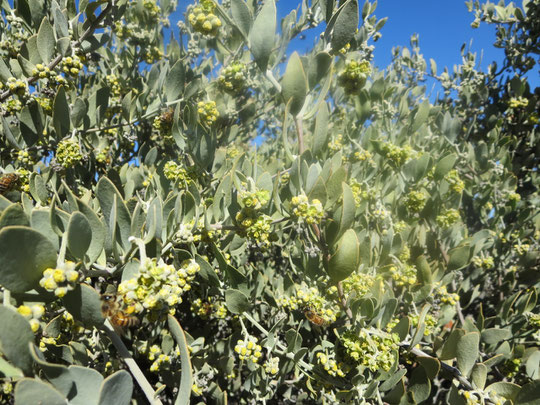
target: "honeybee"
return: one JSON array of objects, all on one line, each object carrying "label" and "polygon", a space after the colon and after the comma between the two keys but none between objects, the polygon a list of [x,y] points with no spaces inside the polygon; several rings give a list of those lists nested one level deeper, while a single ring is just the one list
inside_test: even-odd
[{"label": "honeybee", "polygon": [[169,125],[172,124],[173,119],[174,115],[174,111],[173,109],[169,109],[169,110],[163,112],[160,117],[162,123]]},{"label": "honeybee", "polygon": [[113,327],[118,334],[123,335],[124,333],[124,328],[137,326],[139,323],[139,319],[131,314],[133,311],[134,307],[130,307],[125,311],[121,309],[121,304],[118,300],[117,295],[106,293],[101,296],[101,307],[102,315],[110,320]]},{"label": "honeybee", "polygon": [[16,185],[19,179],[19,176],[15,173],[9,173],[0,177],[0,195],[4,195],[6,193],[12,190]]},{"label": "honeybee", "polygon": [[327,321],[318,313],[312,308],[307,306],[304,310],[304,314],[307,319],[312,323],[318,326],[322,327],[327,325]]}]

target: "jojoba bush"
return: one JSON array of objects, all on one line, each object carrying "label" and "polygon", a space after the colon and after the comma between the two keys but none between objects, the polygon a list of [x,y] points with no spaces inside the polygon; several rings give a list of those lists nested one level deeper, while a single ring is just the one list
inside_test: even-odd
[{"label": "jojoba bush", "polygon": [[[477,67],[476,55],[463,48],[463,63],[451,71],[423,58],[416,36],[408,48],[394,48],[392,62],[384,71],[373,66],[372,53],[386,20],[375,17],[376,2],[306,0],[278,22],[275,0],[201,0],[188,6],[184,18],[172,27],[169,17],[177,5],[175,0],[2,0],[0,26],[0,293],[0,402],[8,404],[172,404],[207,403],[540,404],[540,315],[538,302],[540,218],[538,117],[540,92],[528,83],[538,52],[540,2],[525,0],[521,6],[468,1],[473,25],[497,24],[495,45],[506,50],[503,66],[490,65],[485,73]],[[290,52],[290,41],[319,25],[325,30],[307,53]],[[436,95],[427,91],[428,80],[441,90]]]}]

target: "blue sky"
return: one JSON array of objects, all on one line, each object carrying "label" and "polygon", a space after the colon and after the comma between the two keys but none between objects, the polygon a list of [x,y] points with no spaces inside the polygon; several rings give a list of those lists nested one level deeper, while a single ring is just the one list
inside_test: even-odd
[{"label": "blue sky", "polygon": [[[474,15],[468,11],[464,0],[379,0],[377,8],[374,13],[378,19],[388,17],[386,24],[381,30],[382,36],[375,44],[374,64],[382,70],[391,62],[391,51],[394,46],[408,46],[411,35],[418,34],[421,52],[429,65],[429,59],[433,58],[437,64],[437,73],[440,74],[446,65],[451,72],[454,66],[462,63],[460,49],[464,43],[473,52],[477,53],[477,61],[481,60],[480,67],[484,71],[490,63],[496,61],[500,67],[504,58],[504,51],[493,46],[495,39],[495,27],[482,24],[476,29],[471,28],[470,24],[474,19]],[[306,39],[293,41],[289,49],[291,52],[295,50],[302,54],[309,51],[318,35],[323,31],[325,27],[319,27],[306,32]],[[298,8],[301,4],[301,0],[277,0],[278,22],[293,9]],[[182,17],[186,8],[192,1],[179,0],[179,6],[177,10],[171,17],[171,27],[175,27],[177,20]],[[533,88],[540,85],[540,79],[536,70],[529,72],[529,79]],[[360,8],[364,4],[363,0],[359,0]]]}]

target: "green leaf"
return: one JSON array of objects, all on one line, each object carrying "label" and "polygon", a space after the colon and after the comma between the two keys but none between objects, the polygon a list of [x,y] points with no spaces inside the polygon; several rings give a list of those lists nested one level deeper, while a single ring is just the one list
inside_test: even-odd
[{"label": "green leaf", "polygon": [[65,306],[69,313],[71,313],[75,319],[82,322],[86,326],[94,326],[99,327],[103,324],[104,320],[101,310],[101,302],[100,295],[90,286],[86,284],[79,284],[74,290],[67,293],[63,300]]},{"label": "green leaf", "polygon": [[476,332],[464,334],[458,341],[456,347],[456,352],[457,366],[460,371],[466,376],[468,376],[478,357],[479,352],[479,348],[480,334]]},{"label": "green leaf", "polygon": [[55,96],[53,104],[53,122],[56,133],[57,138],[63,138],[67,136],[71,128],[70,115],[69,107],[65,90],[63,86],[60,86]]},{"label": "green leaf", "polygon": [[9,226],[13,226],[17,225],[24,226],[29,226],[30,224],[27,216],[23,209],[23,207],[19,204],[12,204],[3,211],[0,216],[0,229]]},{"label": "green leaf", "polygon": [[266,0],[262,8],[257,16],[249,33],[249,47],[254,58],[257,64],[262,71],[266,71],[271,53],[275,44],[276,18],[276,9],[274,0]]},{"label": "green leaf", "polygon": [[98,258],[101,253],[103,249],[106,237],[106,231],[105,227],[95,212],[83,202],[81,200],[77,200],[77,204],[79,209],[86,217],[90,225],[92,237],[92,239],[86,253],[89,262],[93,262]]},{"label": "green leaf", "polygon": [[245,37],[249,34],[252,22],[252,16],[249,8],[246,4],[244,0],[231,0],[231,11],[233,19],[237,26],[244,35]]},{"label": "green leaf", "polygon": [[172,101],[177,100],[182,93],[184,88],[185,80],[185,70],[184,65],[182,60],[178,60],[173,66],[168,74],[166,78],[165,85],[166,98],[168,102]]},{"label": "green leaf", "polygon": [[347,183],[343,182],[342,185],[342,203],[340,208],[339,224],[339,228],[338,237],[351,227],[354,221],[356,209],[355,200],[354,195],[350,187]]},{"label": "green leaf", "polygon": [[51,385],[35,379],[24,378],[16,384],[14,393],[15,399],[15,405],[68,405],[68,400],[64,397],[55,389]]},{"label": "green leaf", "polygon": [[453,168],[455,163],[457,159],[457,155],[453,154],[449,154],[441,159],[437,164],[435,167],[434,174],[434,179],[436,180],[440,180]]},{"label": "green leaf", "polygon": [[250,308],[250,304],[247,296],[242,292],[238,290],[234,289],[228,289],[225,293],[225,299],[227,308],[231,313],[238,314],[242,313]]},{"label": "green leaf", "polygon": [[53,28],[50,23],[47,17],[44,17],[39,28],[37,37],[38,51],[44,63],[48,64],[52,59],[55,53],[56,41]]},{"label": "green leaf", "polygon": [[359,244],[358,237],[353,229],[348,229],[339,240],[336,245],[335,251],[330,258],[327,268],[327,271],[332,281],[337,282],[346,278],[355,271],[356,271],[360,263]]},{"label": "green leaf", "polygon": [[410,392],[414,395],[414,399],[415,403],[420,403],[426,400],[429,396],[431,389],[431,383],[427,376],[425,369],[422,367],[416,367],[413,371],[410,378],[409,387]]},{"label": "green leaf", "polygon": [[[96,186],[96,194],[105,219],[105,223],[109,226],[109,230],[111,234],[116,233],[116,226],[119,231],[122,244],[124,249],[128,249],[131,244],[128,239],[131,235],[131,216],[124,202],[120,193],[114,184],[107,177],[102,177]],[[116,222],[111,225],[111,214],[115,208],[116,212]]]},{"label": "green leaf", "polygon": [[427,285],[431,284],[432,280],[432,274],[431,269],[427,260],[424,255],[421,255],[416,258],[415,263],[417,270],[417,275],[419,283],[423,285]]},{"label": "green leaf", "polygon": [[0,345],[5,358],[11,362],[15,366],[21,369],[27,375],[31,375],[33,362],[32,357],[29,351],[29,343],[34,341],[34,336],[29,323],[26,319],[12,308],[2,305],[0,308],[0,325],[4,325],[0,330]]},{"label": "green leaf", "polygon": [[181,376],[180,385],[177,397],[175,401],[175,405],[189,405],[192,386],[192,370],[188,346],[186,341],[185,334],[177,320],[172,316],[168,314],[168,326],[171,333],[180,348],[181,364]]},{"label": "green leaf", "polygon": [[471,373],[471,380],[478,389],[482,390],[484,389],[487,377],[488,368],[482,363],[478,363],[474,365],[474,366]]},{"label": "green leaf", "polygon": [[320,104],[316,117],[315,127],[312,139],[312,146],[311,148],[314,155],[316,155],[325,150],[328,142],[328,125],[329,113],[327,104],[324,102]]},{"label": "green leaf", "polygon": [[30,345],[30,352],[34,360],[39,366],[44,373],[50,383],[64,396],[68,396],[74,387],[73,377],[68,367],[63,365],[50,363],[45,360],[43,354],[39,351],[35,345]]},{"label": "green leaf", "polygon": [[489,328],[482,331],[481,333],[482,341],[488,344],[496,344],[503,340],[511,339],[512,333],[510,330],[506,329],[493,328]]},{"label": "green leaf", "polygon": [[524,385],[521,389],[517,395],[515,399],[515,405],[534,405],[540,403],[540,380],[534,380]]},{"label": "green leaf", "polygon": [[13,378],[17,379],[24,376],[22,372],[19,368],[15,367],[6,360],[4,358],[0,357],[0,375],[2,375],[2,377],[9,378]]},{"label": "green leaf", "polygon": [[295,52],[290,56],[282,82],[282,94],[285,104],[290,103],[290,113],[295,117],[300,111],[304,104],[308,88],[308,84],[307,79],[302,62],[297,52]]},{"label": "green leaf", "polygon": [[449,258],[449,262],[447,268],[448,271],[457,270],[462,268],[466,266],[469,262],[470,252],[471,248],[467,245],[463,245],[452,249],[448,252]]},{"label": "green leaf", "polygon": [[35,172],[31,174],[29,181],[30,192],[32,196],[36,201],[40,201],[43,205],[48,205],[48,192],[44,181],[41,175]]},{"label": "green leaf", "polygon": [[[493,392],[498,395],[510,400],[514,400],[520,391],[520,387],[519,385],[507,382],[497,382],[488,386],[484,391],[488,393]],[[537,404],[537,402],[531,402],[530,405]],[[521,402],[516,402],[517,405]]]},{"label": "green leaf", "polygon": [[427,99],[419,106],[418,110],[415,115],[412,123],[410,129],[410,133],[414,133],[415,132],[419,129],[421,125],[425,123],[429,115],[429,114],[431,107],[430,103],[428,99]]},{"label": "green leaf", "polygon": [[103,381],[99,394],[98,405],[105,405],[113,404],[117,405],[130,405],[133,389],[133,382],[129,373],[124,370],[120,370],[109,376]]},{"label": "green leaf", "polygon": [[70,405],[98,405],[98,400],[96,394],[99,390],[104,379],[100,373],[93,369],[75,365],[72,365],[68,367],[76,387],[76,393],[74,397],[70,398]]},{"label": "green leaf", "polygon": [[331,49],[333,53],[337,52],[353,39],[354,36],[358,27],[359,19],[358,8],[358,4],[357,0],[348,0],[336,13],[332,18],[333,21],[329,23],[325,32],[325,37],[327,41],[330,38]]},{"label": "green leaf", "polygon": [[56,264],[56,250],[50,241],[42,234],[30,228],[21,226],[9,226],[0,230],[0,279],[0,284],[12,291],[21,293],[39,287],[39,281],[42,277],[43,271],[47,268],[54,268]]},{"label": "green leaf", "polygon": [[85,215],[78,211],[77,211],[72,214],[69,222],[67,231],[68,245],[69,251],[77,258],[82,260],[90,245],[92,238],[92,234],[90,224]]}]

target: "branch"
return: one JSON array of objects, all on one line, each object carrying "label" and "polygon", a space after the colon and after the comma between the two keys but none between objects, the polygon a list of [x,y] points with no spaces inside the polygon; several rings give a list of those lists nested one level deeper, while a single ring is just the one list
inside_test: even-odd
[{"label": "branch", "polygon": [[104,330],[116,348],[120,356],[124,361],[130,370],[131,373],[144,393],[150,404],[155,405],[162,405],[161,401],[155,397],[156,395],[151,385],[146,378],[136,362],[133,358],[121,339],[111,326],[109,320],[106,320],[103,327]]},{"label": "branch", "polygon": [[[92,23],[81,36],[72,46],[74,48],[79,48],[84,41],[97,29],[99,25],[104,19],[107,13],[111,10],[113,6],[113,2],[109,1],[106,7]],[[51,71],[60,63],[63,58],[64,57],[60,54],[54,58],[47,67]],[[6,90],[5,92],[0,95],[0,102],[5,100],[12,94],[10,90]],[[27,81],[30,86],[40,78],[37,76],[32,76]]]}]

